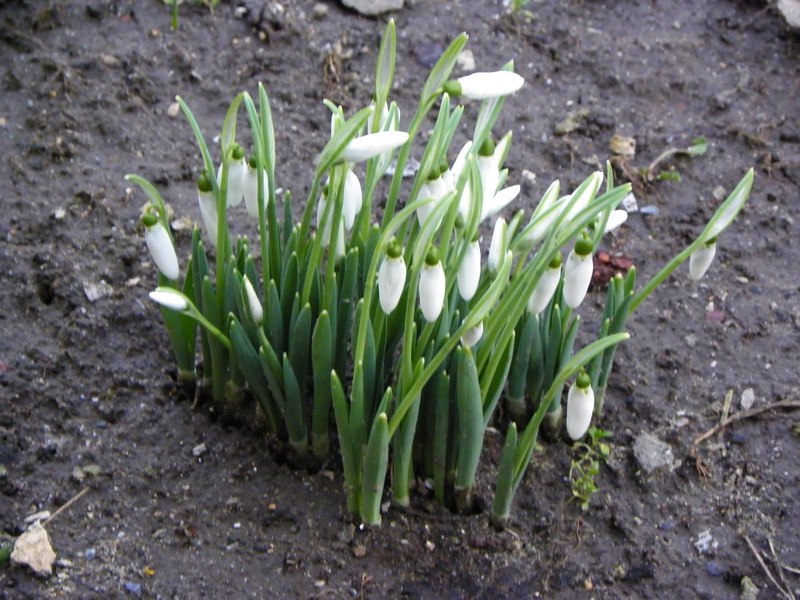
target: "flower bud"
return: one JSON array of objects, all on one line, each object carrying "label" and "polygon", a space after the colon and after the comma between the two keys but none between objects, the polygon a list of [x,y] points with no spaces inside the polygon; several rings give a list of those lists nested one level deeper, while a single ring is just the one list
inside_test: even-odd
[{"label": "flower bud", "polygon": [[701,247],[690,256],[689,270],[691,279],[696,281],[702,278],[710,266],[716,253],[716,240],[712,240]]},{"label": "flower bud", "polygon": [[446,286],[445,274],[437,249],[432,247],[426,256],[419,283],[419,303],[425,319],[429,324],[437,320],[442,311]]},{"label": "flower bud", "polygon": [[493,72],[477,72],[461,77],[456,80],[447,81],[443,87],[444,91],[452,96],[460,96],[474,100],[481,100],[501,97],[512,94],[520,89],[524,83],[524,79],[519,75],[510,71],[497,71]]},{"label": "flower bud", "polygon": [[213,245],[216,246],[218,229],[218,216],[216,206],[216,201],[210,181],[209,181],[207,173],[203,172],[198,179],[198,198],[201,216],[205,227]]},{"label": "flower bud", "polygon": [[561,277],[561,267],[562,261],[560,253],[557,253],[551,261],[545,271],[540,278],[528,302],[528,309],[531,314],[539,314],[544,310],[552,299]]},{"label": "flower bud", "polygon": [[404,288],[407,270],[402,253],[402,249],[396,240],[391,240],[378,272],[378,294],[381,307],[385,314],[390,314],[398,305]]},{"label": "flower bud", "polygon": [[585,372],[581,372],[576,381],[569,390],[567,402],[567,409],[566,424],[567,432],[571,439],[576,440],[580,439],[585,434],[589,427],[594,409],[594,394],[589,376]]},{"label": "flower bud", "polygon": [[189,308],[189,304],[185,296],[181,293],[171,288],[164,287],[160,287],[149,293],[149,297],[155,302],[164,307],[180,312],[187,310]]},{"label": "flower bud", "polygon": [[400,131],[384,131],[365,135],[352,139],[345,148],[341,156],[342,160],[348,162],[355,163],[363,161],[392,150],[404,144],[408,141],[408,133]]},{"label": "flower bud", "polygon": [[247,275],[244,275],[243,279],[247,302],[251,317],[255,324],[259,326],[263,323],[263,308],[254,288]]},{"label": "flower bud", "polygon": [[[258,218],[258,184],[257,177],[258,171],[255,162],[252,158],[247,167],[246,173],[244,174],[242,187],[246,208],[249,215],[254,218]],[[268,201],[268,179],[266,169],[262,174],[265,208]]]},{"label": "flower bud", "polygon": [[349,232],[352,228],[356,218],[361,210],[363,203],[362,191],[359,179],[351,169],[347,169],[345,177],[343,204],[343,211],[342,216],[345,230]]},{"label": "flower bud", "polygon": [[507,242],[506,238],[507,226],[505,219],[499,218],[495,224],[490,244],[488,259],[487,263],[491,272],[496,272],[505,253]]},{"label": "flower bud", "polygon": [[462,260],[457,273],[457,283],[460,296],[463,300],[468,301],[472,299],[477,290],[480,281],[481,261],[481,253],[478,240],[475,240],[467,246]]},{"label": "flower bud", "polygon": [[566,303],[570,308],[575,309],[581,304],[588,290],[593,272],[592,247],[591,241],[587,239],[581,239],[575,245],[568,257],[564,270],[563,296]]},{"label": "flower bud", "polygon": [[[234,144],[228,169],[227,192],[226,198],[227,206],[232,207],[238,206],[241,202],[244,196],[243,185],[248,166],[244,156],[244,151],[238,144]],[[222,185],[222,178],[223,164],[218,167],[217,178],[218,184]]]},{"label": "flower bud", "polygon": [[179,276],[179,265],[172,241],[167,231],[161,222],[156,221],[154,224],[147,225],[146,219],[142,219],[146,223],[145,241],[152,258],[158,269],[170,280],[177,280]]},{"label": "flower bud", "polygon": [[479,324],[466,331],[461,338],[461,342],[463,346],[468,347],[473,346],[479,342],[482,337],[484,330],[484,325],[482,320]]}]

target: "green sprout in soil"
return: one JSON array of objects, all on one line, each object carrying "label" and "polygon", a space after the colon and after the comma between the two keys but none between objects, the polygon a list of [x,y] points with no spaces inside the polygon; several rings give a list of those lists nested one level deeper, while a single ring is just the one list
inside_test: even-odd
[{"label": "green sprout in soil", "polygon": [[[164,318],[182,384],[209,390],[213,405],[221,411],[241,412],[245,396],[255,398],[275,448],[295,468],[316,469],[340,453],[347,509],[362,523],[379,525],[387,480],[395,507],[408,507],[417,478],[432,482],[434,500],[460,514],[477,511],[476,481],[486,430],[491,425],[506,431],[490,518],[499,527],[509,519],[512,501],[533,457],[541,427],[566,430],[573,440],[580,440],[601,413],[616,346],[627,339],[626,320],[662,281],[689,259],[693,278],[703,277],[719,238],[744,205],[753,182],[753,171],[748,172],[697,238],[637,291],[635,268],[611,280],[596,338],[578,349],[579,311],[591,282],[593,257],[608,230],[621,226],[628,214],[618,208],[631,184],[615,185],[612,169],[591,174],[575,189],[562,194],[557,180],[550,186],[526,223],[521,209],[508,219],[498,216],[521,192],[503,165],[511,148],[512,133],[493,134],[505,101],[525,84],[510,62],[497,71],[449,77],[468,36],[456,37],[430,72],[410,119],[402,119],[399,106],[390,100],[396,57],[395,25],[389,21],[378,54],[372,103],[350,115],[328,99],[332,136],[314,161],[308,195],[297,221],[291,194],[278,195],[279,163],[269,98],[262,84],[255,97],[244,91],[235,97],[223,121],[218,147],[210,148],[191,110],[181,97],[177,100],[194,134],[202,159],[197,178],[197,199],[205,233],[195,228],[187,260],[180,260],[173,244],[165,202],[156,188],[141,176],[128,175],[149,198],[141,219],[146,243],[158,271],[158,287],[150,295]],[[255,244],[233,232],[231,214],[242,201],[258,234]],[[452,146],[464,116],[462,101],[480,103],[467,143],[458,150]],[[403,176],[412,153],[420,163],[415,175]],[[490,244],[482,241],[483,223],[494,218]],[[569,384],[565,420],[562,393]],[[376,205],[382,207],[381,219],[374,219]],[[249,129],[239,134],[240,117]]]},{"label": "green sprout in soil", "polygon": [[600,473],[600,465],[607,460],[611,452],[611,447],[605,440],[612,438],[612,433],[595,427],[590,427],[587,431],[587,438],[585,442],[576,442],[573,446],[573,451],[577,456],[572,460],[569,475],[573,497],[580,501],[582,510],[588,510],[591,499],[598,490],[595,477]]},{"label": "green sprout in soil", "polygon": [[[164,4],[171,7],[171,29],[177,31],[179,27],[178,6],[183,3],[184,0],[162,0]],[[205,5],[209,10],[213,11],[218,5],[220,0],[188,0],[192,3]]]}]

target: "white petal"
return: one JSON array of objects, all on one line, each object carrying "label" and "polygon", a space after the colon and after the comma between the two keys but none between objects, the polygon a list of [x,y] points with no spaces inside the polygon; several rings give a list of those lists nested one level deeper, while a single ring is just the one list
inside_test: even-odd
[{"label": "white petal", "polygon": [[[243,181],[243,192],[246,208],[249,215],[254,218],[258,218],[258,192],[257,169],[248,165],[247,171],[244,176]],[[264,193],[265,208],[268,200],[268,180],[266,171],[264,171],[262,176]]]},{"label": "white petal", "polygon": [[148,228],[145,234],[145,240],[149,251],[158,269],[168,278],[172,280],[178,279],[179,275],[179,265],[172,241],[168,233],[162,224],[159,222]]},{"label": "white petal", "polygon": [[618,209],[613,211],[610,215],[605,228],[604,233],[608,233],[615,230],[625,223],[628,217],[628,212],[622,209]]},{"label": "white petal", "polygon": [[549,268],[543,273],[534,290],[528,303],[528,309],[531,314],[539,314],[546,308],[553,296],[560,280],[561,276],[561,266],[553,268]]},{"label": "white petal", "polygon": [[385,314],[390,314],[398,305],[404,288],[407,270],[402,256],[395,258],[385,257],[378,271],[378,292],[380,304],[382,309]]},{"label": "white petal", "polygon": [[577,384],[573,384],[568,394],[566,424],[567,432],[571,439],[576,440],[580,439],[585,434],[589,427],[594,409],[594,394],[591,385],[586,388],[579,388]]},{"label": "white petal", "polygon": [[419,299],[420,307],[427,322],[432,323],[438,318],[442,310],[446,285],[445,276],[441,261],[434,266],[430,266],[426,264],[423,268],[420,276],[419,289]]},{"label": "white petal", "polygon": [[263,308],[252,284],[246,274],[243,279],[246,295],[251,317],[257,325],[261,325],[263,321]]},{"label": "white petal", "polygon": [[461,342],[463,346],[468,347],[473,346],[479,342],[482,337],[484,330],[484,325],[482,321],[478,325],[466,331],[461,338]]},{"label": "white petal", "polygon": [[465,76],[461,77],[457,80],[461,87],[461,95],[469,99],[480,100],[495,98],[508,95],[513,93],[520,89],[524,83],[524,79],[518,74],[508,71],[497,71],[495,72],[478,72]]},{"label": "white petal", "polygon": [[564,278],[563,293],[564,299],[568,306],[573,309],[577,308],[582,302],[588,290],[591,280],[593,272],[593,262],[591,254],[581,258],[573,249],[570,253],[564,268]]},{"label": "white petal", "polygon": [[603,175],[601,171],[596,171],[590,176],[591,182],[577,199],[567,215],[566,220],[569,221],[582,211],[596,195],[603,180]]},{"label": "white petal", "polygon": [[457,281],[459,293],[463,300],[468,301],[472,299],[477,290],[480,281],[481,261],[481,253],[478,241],[476,240],[469,245],[466,250],[457,274]]},{"label": "white petal", "polygon": [[456,159],[453,164],[452,169],[454,180],[457,180],[460,176],[462,171],[468,155],[472,147],[473,142],[468,140],[461,149]]},{"label": "white petal", "polygon": [[482,217],[484,218],[488,211],[488,208],[491,204],[497,190],[499,179],[499,171],[495,163],[493,156],[478,156],[477,163],[481,181],[482,199]]},{"label": "white petal", "polygon": [[352,170],[348,169],[345,177],[343,207],[343,215],[344,229],[349,232],[352,228],[356,218],[362,207],[363,202],[362,191],[359,179]]},{"label": "white petal", "polygon": [[499,218],[495,224],[490,244],[487,265],[492,272],[496,272],[503,256],[505,252],[506,245],[506,231],[507,225],[505,219]]},{"label": "white petal", "polygon": [[518,197],[521,187],[518,185],[508,187],[504,188],[497,192],[492,200],[488,203],[484,202],[482,219],[491,217],[501,210],[511,202]]},{"label": "white petal", "polygon": [[155,302],[167,308],[180,312],[186,310],[189,306],[185,296],[179,292],[166,288],[159,288],[149,293],[149,297]]},{"label": "white petal", "polygon": [[216,208],[216,201],[213,192],[198,192],[198,198],[201,216],[208,235],[213,246],[216,246],[218,230],[218,216]]},{"label": "white petal", "polygon": [[712,262],[716,252],[716,243],[711,243],[713,244],[703,246],[694,252],[690,257],[690,262],[689,266],[690,276],[695,281],[700,279],[705,275]]},{"label": "white petal", "polygon": [[[232,160],[229,166],[228,173],[227,192],[226,196],[227,202],[227,206],[232,207],[238,206],[241,202],[243,198],[243,185],[245,174],[247,173],[248,165],[244,158],[237,160]],[[222,182],[222,171],[223,165],[220,165],[217,173],[217,181],[220,186]]]},{"label": "white petal", "polygon": [[341,157],[343,161],[354,163],[363,161],[392,150],[404,144],[408,141],[408,133],[400,131],[384,131],[355,138],[351,140],[344,150]]}]

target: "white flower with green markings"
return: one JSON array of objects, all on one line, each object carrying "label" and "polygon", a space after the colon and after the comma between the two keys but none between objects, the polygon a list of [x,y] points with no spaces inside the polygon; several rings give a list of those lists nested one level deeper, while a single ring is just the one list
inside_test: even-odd
[{"label": "white flower with green markings", "polygon": [[419,285],[419,303],[424,317],[427,322],[431,323],[437,320],[442,311],[446,286],[445,273],[440,259],[438,250],[434,247],[428,251],[420,276]]},{"label": "white flower with green markings", "polygon": [[590,285],[593,272],[593,266],[592,253],[593,249],[591,240],[584,238],[578,240],[568,257],[564,269],[564,276],[563,293],[564,299],[568,306],[573,309],[577,308],[583,301]]},{"label": "white flower with green markings", "polygon": [[177,280],[180,273],[178,260],[170,235],[164,226],[153,213],[147,213],[142,217],[142,221],[146,228],[145,237],[146,244],[156,266],[162,274],[171,280]]},{"label": "white flower with green markings", "polygon": [[218,225],[218,215],[216,205],[216,200],[213,191],[212,184],[207,175],[204,171],[200,176],[197,183],[198,193],[198,199],[201,216],[206,230],[213,246],[217,245]]},{"label": "white flower with green markings", "polygon": [[586,373],[582,371],[575,382],[570,389],[568,394],[566,424],[567,432],[571,439],[577,440],[583,437],[589,428],[594,409],[594,404],[595,400],[590,378]]},{"label": "white flower with green markings", "polygon": [[510,71],[496,71],[494,72],[476,72],[445,83],[443,87],[444,91],[452,96],[462,97],[473,100],[483,100],[501,97],[516,93],[524,84],[524,79],[519,75]]},{"label": "white flower with green markings", "polygon": [[559,251],[551,260],[547,268],[540,278],[528,302],[528,309],[531,314],[538,314],[542,312],[550,302],[561,278],[562,257]]},{"label": "white flower with green markings", "polygon": [[388,245],[385,256],[378,271],[378,295],[381,308],[386,315],[391,314],[399,304],[405,284],[407,269],[403,256],[402,247],[394,238]]},{"label": "white flower with green markings", "polygon": [[[231,156],[231,160],[228,167],[227,190],[226,196],[227,206],[231,207],[235,207],[239,205],[244,197],[244,182],[248,169],[248,165],[245,159],[244,151],[240,145],[236,144],[232,147]],[[222,179],[223,165],[219,165],[217,174],[218,185],[222,186]]]},{"label": "white flower with green markings", "polygon": [[347,145],[341,155],[342,160],[352,163],[358,163],[393,150],[405,144],[408,140],[408,133],[400,131],[383,131],[381,132],[373,133],[352,139]]},{"label": "white flower with green markings", "polygon": [[464,254],[457,273],[457,282],[459,293],[462,299],[469,302],[474,296],[477,290],[480,281],[481,267],[481,252],[479,242],[477,238],[466,247]]},{"label": "white flower with green markings", "polygon": [[[247,169],[243,177],[243,192],[245,204],[248,214],[254,218],[258,218],[258,171],[255,160],[252,157],[248,163]],[[266,209],[268,198],[268,178],[265,170],[262,174],[265,207]]]}]

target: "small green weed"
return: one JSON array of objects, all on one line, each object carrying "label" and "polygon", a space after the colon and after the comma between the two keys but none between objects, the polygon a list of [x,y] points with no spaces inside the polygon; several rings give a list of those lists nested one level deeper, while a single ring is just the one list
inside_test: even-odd
[{"label": "small green weed", "polygon": [[610,455],[611,449],[610,444],[604,441],[612,437],[611,432],[594,427],[589,427],[587,442],[578,442],[573,445],[573,450],[577,453],[577,457],[572,460],[569,476],[572,488],[573,497],[581,502],[581,507],[584,511],[588,510],[591,498],[599,490],[594,478],[599,474],[601,462],[605,462]]}]

